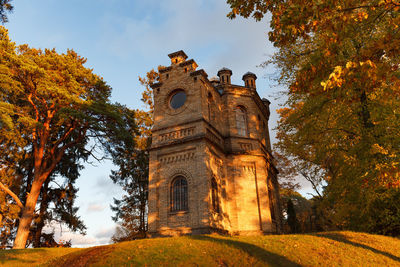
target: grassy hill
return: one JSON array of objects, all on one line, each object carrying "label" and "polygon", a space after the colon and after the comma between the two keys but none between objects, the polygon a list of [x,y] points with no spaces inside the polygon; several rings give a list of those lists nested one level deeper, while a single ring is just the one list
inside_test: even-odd
[{"label": "grassy hill", "polygon": [[297,235],[279,235],[236,237],[228,237],[213,235],[150,239],[127,242],[106,246],[93,247],[84,249],[70,248],[50,248],[0,251],[0,266],[66,266],[70,267],[79,266],[206,266],[400,266],[400,239],[370,234],[349,232],[326,232],[322,233]]}]

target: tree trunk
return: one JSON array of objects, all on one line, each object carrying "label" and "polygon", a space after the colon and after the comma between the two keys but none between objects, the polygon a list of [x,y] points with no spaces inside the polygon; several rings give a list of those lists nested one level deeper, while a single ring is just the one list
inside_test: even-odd
[{"label": "tree trunk", "polygon": [[43,182],[38,182],[43,179],[35,179],[32,185],[31,190],[26,200],[26,203],[22,211],[21,217],[19,221],[19,225],[16,237],[14,241],[13,249],[24,249],[29,235],[30,229],[31,224],[34,216],[35,207],[38,199]]},{"label": "tree trunk", "polygon": [[37,248],[41,247],[41,243],[40,240],[42,231],[45,224],[44,221],[44,217],[47,210],[49,201],[48,192],[48,187],[50,180],[51,179],[47,179],[43,186],[42,190],[42,199],[41,197],[39,216],[37,219],[36,224],[36,229],[35,234],[33,238],[33,248]]}]

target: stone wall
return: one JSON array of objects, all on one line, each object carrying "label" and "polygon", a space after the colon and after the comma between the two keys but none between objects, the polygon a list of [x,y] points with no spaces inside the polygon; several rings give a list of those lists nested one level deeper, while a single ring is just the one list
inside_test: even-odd
[{"label": "stone wall", "polygon": [[[279,198],[276,177],[277,173],[272,160],[268,129],[269,109],[261,100],[254,88],[232,85],[228,82],[219,84],[211,83],[203,70],[196,70],[197,64],[192,60],[188,60],[182,51],[170,54],[171,66],[160,70],[160,81],[152,86],[154,91],[154,117],[153,140],[150,154],[149,201],[149,232],[154,235],[170,235],[212,232],[216,231],[235,234],[267,233],[279,231],[279,223],[271,219],[271,206],[274,210],[275,214],[279,213]],[[171,182],[179,175],[184,176],[188,183],[188,210],[175,212],[171,212]],[[236,125],[236,116],[235,109],[239,106],[246,110],[248,135],[239,137]],[[184,90],[187,96],[186,101],[182,107],[174,109],[169,106],[170,97],[177,90]],[[218,191],[219,211],[215,211],[212,206],[211,178],[216,179]]]}]

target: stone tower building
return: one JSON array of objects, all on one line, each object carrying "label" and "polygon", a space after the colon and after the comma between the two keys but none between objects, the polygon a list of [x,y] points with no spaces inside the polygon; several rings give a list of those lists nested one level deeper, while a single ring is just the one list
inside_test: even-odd
[{"label": "stone tower building", "polygon": [[270,102],[266,99],[261,99],[256,90],[256,75],[249,72],[243,75],[244,86],[230,84],[232,71],[226,68],[221,69],[218,73],[219,78],[208,79],[204,69],[196,70],[197,64],[193,59],[187,60],[187,55],[182,51],[169,54],[171,66],[160,69],[160,81],[152,85],[154,92],[154,120],[152,146],[150,152],[149,200],[149,234],[153,236],[161,236],[218,232],[234,234],[256,234],[280,232],[279,194],[277,180],[277,171],[273,164],[268,126]]}]

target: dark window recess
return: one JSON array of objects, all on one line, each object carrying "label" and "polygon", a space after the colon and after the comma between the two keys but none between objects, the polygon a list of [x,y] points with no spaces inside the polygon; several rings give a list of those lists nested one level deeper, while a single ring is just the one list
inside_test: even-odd
[{"label": "dark window recess", "polygon": [[183,91],[177,91],[177,92],[173,94],[170,100],[170,105],[173,109],[177,109],[183,106],[186,100],[186,93]]},{"label": "dark window recess", "polygon": [[184,68],[184,72],[186,73],[188,69],[186,68]]},{"label": "dark window recess", "polygon": [[218,189],[218,185],[215,179],[216,178],[212,178],[211,184],[212,190],[212,205],[213,211],[218,213],[220,212],[219,203]]},{"label": "dark window recess", "polygon": [[196,82],[197,81],[197,77],[194,77],[194,81]]},{"label": "dark window recess", "polygon": [[236,110],[236,123],[238,134],[238,135],[243,136],[247,136],[248,129],[247,128],[247,118],[246,113],[241,107],[237,107]]},{"label": "dark window recess", "polygon": [[171,186],[171,201],[170,205],[171,207],[171,211],[187,211],[188,209],[188,188],[186,179],[182,176],[178,176],[173,182]]},{"label": "dark window recess", "polygon": [[271,218],[274,222],[276,220],[275,211],[274,203],[273,198],[273,192],[270,187],[269,189],[268,187],[269,201],[271,214]]},{"label": "dark window recess", "polygon": [[169,74],[166,74],[166,79],[170,78],[169,77]]}]

